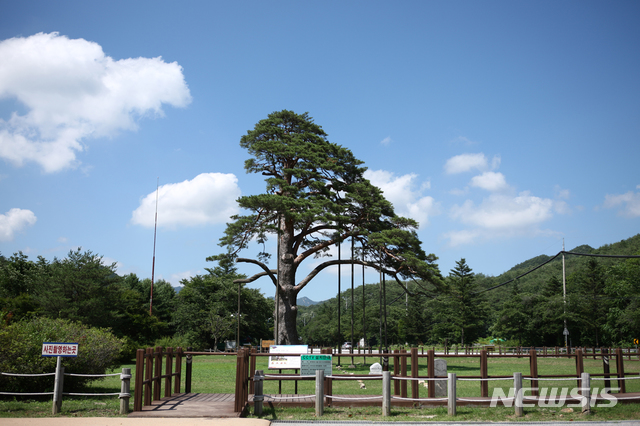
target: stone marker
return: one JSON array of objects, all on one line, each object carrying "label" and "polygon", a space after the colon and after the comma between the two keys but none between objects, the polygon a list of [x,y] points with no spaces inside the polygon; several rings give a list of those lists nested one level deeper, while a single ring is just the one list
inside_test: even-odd
[{"label": "stone marker", "polygon": [[369,374],[382,374],[382,365],[379,363],[375,363],[371,365]]},{"label": "stone marker", "polygon": [[[434,359],[434,373],[436,377],[447,377],[447,364],[446,360],[442,359]],[[433,382],[435,385],[435,397],[447,397],[447,381],[443,380],[438,380]]]}]

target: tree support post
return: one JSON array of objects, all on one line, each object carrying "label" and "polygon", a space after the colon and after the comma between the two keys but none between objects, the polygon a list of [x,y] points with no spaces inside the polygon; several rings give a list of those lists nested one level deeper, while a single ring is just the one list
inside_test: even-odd
[{"label": "tree support post", "polygon": [[120,409],[119,414],[123,415],[129,413],[130,388],[131,372],[131,368],[122,368],[121,379],[121,392],[119,397],[120,399]]},{"label": "tree support post", "polygon": [[457,386],[456,379],[457,381],[456,373],[448,373],[448,413],[451,417],[456,415],[456,384]]},{"label": "tree support post", "polygon": [[61,366],[61,358],[63,357],[58,356],[57,358],[55,375],[54,388],[52,410],[52,414],[56,414],[60,413],[61,409],[62,401],[62,393],[64,378],[64,367]]}]

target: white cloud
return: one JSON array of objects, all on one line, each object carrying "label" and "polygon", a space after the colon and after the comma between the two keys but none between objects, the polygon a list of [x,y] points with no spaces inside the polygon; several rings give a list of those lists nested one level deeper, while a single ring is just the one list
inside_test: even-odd
[{"label": "white cloud", "polygon": [[[203,173],[190,180],[179,183],[160,186],[158,190],[158,227],[175,228],[179,226],[195,226],[228,222],[230,217],[240,211],[236,201],[241,192],[237,184],[237,177],[232,174],[210,173]],[[132,214],[131,223],[147,227],[153,227],[155,222],[156,192],[154,191],[143,198],[139,206]]]},{"label": "white cloud", "polygon": [[188,280],[192,277],[197,275],[201,273],[201,271],[195,271],[188,270],[190,271],[187,271],[171,274],[170,278],[167,281],[171,283],[172,286],[177,287],[181,287],[183,286],[181,282],[184,279]]},{"label": "white cloud", "polygon": [[501,162],[500,156],[494,156],[490,163],[486,156],[482,153],[471,154],[471,153],[460,154],[447,160],[444,166],[445,172],[447,174],[455,174],[467,172],[474,170],[477,170],[483,172],[489,170],[494,170],[498,168]]},{"label": "white cloud", "polygon": [[471,179],[470,185],[473,187],[478,187],[492,192],[503,191],[510,188],[503,174],[498,172],[486,172],[482,174],[477,176],[476,176]]},{"label": "white cloud", "polygon": [[166,63],[160,58],[135,58],[116,60],[105,55],[99,44],[82,39],[69,39],[56,33],[46,34],[40,33],[29,37],[8,39],[0,42],[0,98],[16,99],[28,110],[24,116],[14,111],[8,120],[0,119],[0,156],[18,166],[30,161],[38,163],[47,173],[77,166],[76,154],[84,150],[86,141],[91,138],[111,136],[122,130],[136,130],[138,117],[148,115],[163,116],[162,105],[167,104],[182,108],[191,102],[191,96],[180,67],[176,62]]},{"label": "white cloud", "polygon": [[618,214],[622,216],[633,218],[634,217],[640,217],[640,193],[631,191],[627,192],[628,193],[615,195],[607,194],[605,197],[604,208],[611,208],[622,207]]},{"label": "white cloud", "polygon": [[536,197],[525,191],[514,197],[494,194],[487,198],[478,206],[468,199],[462,206],[453,206],[452,211],[452,217],[464,223],[490,229],[503,229],[526,228],[540,223],[552,217],[553,200]]},{"label": "white cloud", "polygon": [[381,145],[386,146],[390,145],[393,141],[389,135],[380,142]]},{"label": "white cloud", "polygon": [[539,225],[552,218],[553,212],[564,213],[553,200],[533,196],[526,190],[514,197],[502,194],[493,194],[483,200],[481,204],[477,205],[469,199],[461,205],[455,205],[451,210],[451,218],[471,227],[469,229],[449,232],[443,235],[452,246],[472,243],[479,239],[505,238],[526,235],[532,236],[550,232],[540,230]]},{"label": "white cloud", "polygon": [[12,241],[14,237],[15,233],[19,232],[26,228],[35,224],[37,219],[34,213],[29,210],[16,208],[12,208],[6,213],[0,215],[0,241]]},{"label": "white cloud", "polygon": [[418,176],[415,174],[408,174],[397,177],[392,173],[387,171],[381,170],[375,171],[371,170],[367,170],[364,175],[373,185],[379,187],[383,192],[386,199],[392,203],[397,214],[414,219],[422,225],[427,225],[429,222],[429,217],[439,213],[439,205],[431,196],[422,196],[422,191],[430,188],[430,182],[426,181],[421,184],[419,189],[413,189],[417,186],[417,180]]}]

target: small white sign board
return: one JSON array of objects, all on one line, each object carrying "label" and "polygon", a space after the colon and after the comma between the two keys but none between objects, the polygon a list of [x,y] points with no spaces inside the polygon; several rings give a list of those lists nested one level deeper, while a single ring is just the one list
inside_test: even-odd
[{"label": "small white sign board", "polygon": [[[300,369],[301,367],[300,354],[307,354],[308,350],[308,345],[272,345],[270,348],[270,353],[275,355],[270,356],[268,367],[270,369]],[[286,356],[286,354],[298,354],[295,356]]]},{"label": "small white sign board", "polygon": [[375,363],[371,365],[369,374],[382,374],[382,365],[378,363]]},{"label": "small white sign board", "polygon": [[78,357],[78,343],[64,343],[48,342],[44,342],[42,348],[42,357]]},{"label": "small white sign board", "polygon": [[315,375],[316,370],[324,370],[324,376],[327,377],[332,375],[332,355],[328,354],[316,355],[301,355],[301,366],[300,375]]}]

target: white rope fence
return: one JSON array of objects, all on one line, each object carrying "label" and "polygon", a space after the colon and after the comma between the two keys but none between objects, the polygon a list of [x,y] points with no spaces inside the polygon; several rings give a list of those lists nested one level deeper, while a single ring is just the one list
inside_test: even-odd
[{"label": "white rope fence", "polygon": [[[457,402],[476,403],[485,403],[490,402],[492,407],[500,402],[507,407],[515,406],[516,417],[523,417],[524,400],[528,401],[548,404],[550,400],[545,399],[547,394],[524,396],[525,391],[539,391],[541,388],[526,388],[522,386],[523,380],[536,381],[564,382],[577,380],[586,385],[578,387],[580,393],[577,397],[572,394],[569,399],[581,405],[583,412],[589,412],[591,406],[598,401],[608,403],[614,400],[638,400],[638,397],[628,396],[617,397],[613,393],[609,399],[605,394],[600,396],[596,393],[591,396],[590,380],[607,381],[640,379],[640,375],[620,378],[616,377],[616,373],[610,373],[615,377],[607,378],[595,378],[591,379],[589,373],[584,373],[579,377],[575,376],[559,377],[523,377],[522,373],[517,372],[511,377],[469,378],[457,378],[456,373],[448,373],[448,377],[417,378],[402,376],[391,376],[391,372],[385,372],[381,375],[359,376],[324,376],[324,370],[318,370],[314,376],[300,376],[308,379],[314,377],[316,381],[316,394],[312,395],[279,397],[271,395],[254,395],[254,402],[259,401],[261,406],[263,399],[275,401],[315,398],[316,406],[316,416],[321,417],[323,412],[325,401],[375,401],[382,400],[382,406],[383,416],[390,416],[390,401],[405,401],[421,403],[433,403],[447,401],[449,415],[455,415]],[[382,396],[344,396],[328,395],[324,393],[324,378],[329,378],[333,380],[382,380]],[[391,395],[390,384],[392,380],[428,382],[447,382],[447,397],[417,398]],[[457,381],[473,381],[478,382],[501,381],[513,381],[513,386],[509,386],[509,396],[505,395],[503,390],[501,396],[475,398],[463,397],[457,397],[456,386]],[[260,379],[257,374],[255,380],[261,382],[265,377],[276,378],[283,378],[276,375],[262,375]],[[562,394],[559,401],[563,405],[567,395]],[[549,398],[557,398],[554,392]],[[290,381],[295,377],[287,376]]]},{"label": "white rope fence", "polygon": [[[64,368],[57,365],[55,373],[39,373],[35,374],[11,373],[0,372],[0,375],[14,377],[32,377],[55,376],[54,392],[0,392],[0,395],[15,396],[42,396],[53,395],[53,401],[52,414],[58,414],[61,408],[62,400],[62,396],[90,396],[94,397],[101,396],[117,396],[120,400],[120,414],[127,414],[129,411],[129,400],[132,396],[130,392],[130,380],[132,377],[130,368],[123,368],[121,373],[99,374],[88,374],[64,373]],[[63,392],[62,386],[64,376],[92,378],[99,378],[119,376],[121,381],[121,388],[120,392],[104,393],[89,393]]]}]

